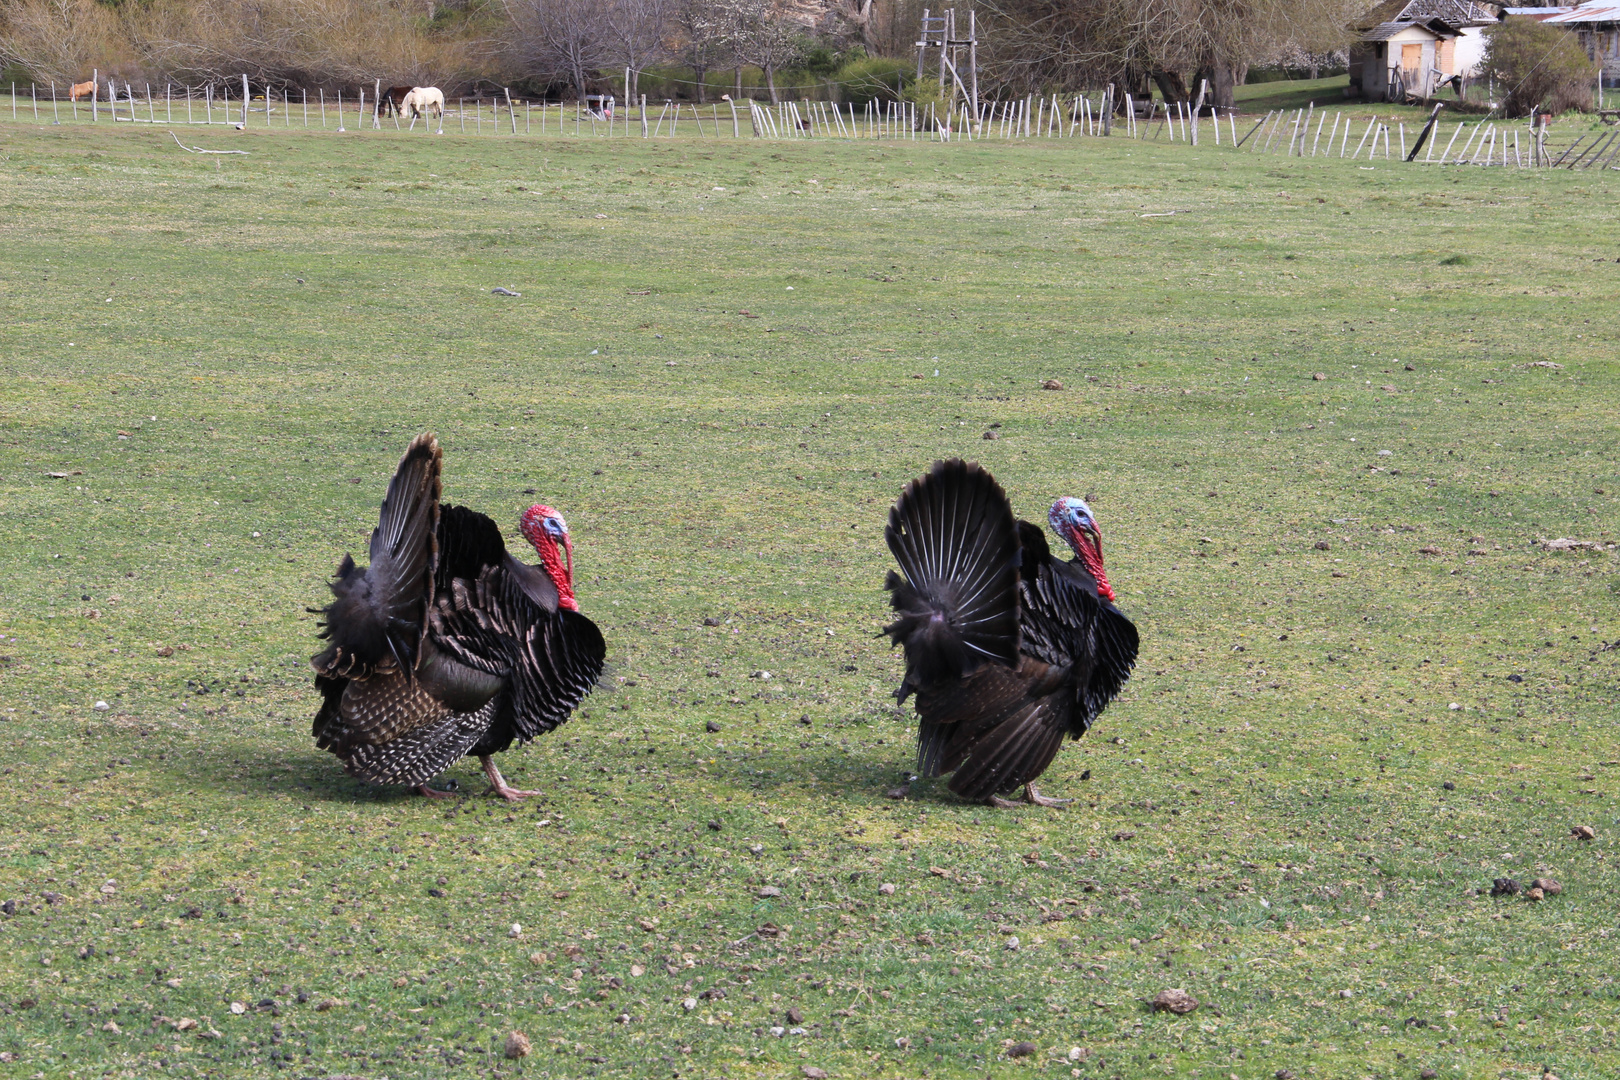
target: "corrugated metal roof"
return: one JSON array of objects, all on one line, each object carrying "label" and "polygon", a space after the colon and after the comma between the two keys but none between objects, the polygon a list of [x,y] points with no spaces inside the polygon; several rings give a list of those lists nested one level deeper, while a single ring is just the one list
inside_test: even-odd
[{"label": "corrugated metal roof", "polygon": [[1551,15],[1571,11],[1574,7],[1562,6],[1556,7],[1509,7],[1504,9],[1504,16],[1545,18]]},{"label": "corrugated metal roof", "polygon": [[1549,23],[1562,24],[1620,23],[1620,5],[1610,4],[1585,4],[1562,10],[1540,21]]}]

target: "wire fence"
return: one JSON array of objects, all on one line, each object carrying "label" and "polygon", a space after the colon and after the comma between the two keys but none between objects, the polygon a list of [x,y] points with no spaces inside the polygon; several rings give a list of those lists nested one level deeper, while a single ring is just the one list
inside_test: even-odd
[{"label": "wire fence", "polygon": [[1241,118],[1232,110],[1199,110],[1185,103],[1136,102],[1127,94],[1117,110],[1111,92],[981,102],[977,114],[963,103],[936,114],[935,106],[893,101],[844,104],[809,99],[774,103],[729,100],[703,105],[673,99],[650,105],[645,96],[628,108],[603,97],[565,103],[511,97],[510,93],[451,98],[435,109],[401,111],[390,96],[360,91],[352,94],[263,89],[254,94],[245,76],[239,83],[155,86],[99,79],[77,86],[12,84],[0,118],[44,124],[123,123],[178,127],[221,125],[242,129],[357,133],[385,131],[476,137],[729,138],[968,142],[1119,138],[1143,142],[1179,143],[1212,151],[1373,162],[1511,167],[1620,168],[1620,127],[1560,135],[1553,146],[1545,117],[1517,123],[1485,117],[1443,123],[1437,109],[1428,122],[1409,131],[1403,121],[1344,110],[1316,110],[1314,105]]}]

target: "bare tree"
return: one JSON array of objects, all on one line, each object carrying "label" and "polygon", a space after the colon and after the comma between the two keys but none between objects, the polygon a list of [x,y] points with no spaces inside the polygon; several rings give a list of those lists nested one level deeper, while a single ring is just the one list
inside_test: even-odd
[{"label": "bare tree", "polygon": [[705,99],[705,81],[709,71],[735,62],[733,5],[726,0],[673,0],[669,22],[674,55],[694,71],[697,99],[701,104]]},{"label": "bare tree", "polygon": [[738,60],[760,67],[764,74],[771,102],[777,103],[779,98],[774,79],[777,71],[794,63],[804,55],[806,43],[803,27],[792,19],[782,0],[731,0],[732,10],[731,22],[733,46]]},{"label": "bare tree", "polygon": [[1145,92],[1150,79],[1168,99],[1184,100],[1193,95],[1187,78],[1210,80],[1213,104],[1230,107],[1237,72],[1252,59],[1291,43],[1308,52],[1327,52],[1344,45],[1354,10],[1346,0],[988,0],[984,21],[986,46],[980,47],[990,81],[1032,90],[1045,85],[1096,86],[1114,80],[1133,93]]},{"label": "bare tree", "polygon": [[640,70],[667,55],[666,42],[674,4],[669,0],[608,0],[604,13],[603,23],[607,53],[616,66],[629,68],[629,79],[625,91],[628,100],[636,101]]},{"label": "bare tree", "polygon": [[89,0],[15,0],[0,4],[0,67],[15,63],[42,80],[69,84],[89,78],[93,67],[105,74],[127,64],[131,53],[120,30],[118,17],[110,8]]},{"label": "bare tree", "polygon": [[598,0],[503,0],[516,32],[512,47],[519,64],[548,76],[566,78],[573,86],[578,97],[583,98],[588,91],[588,82],[613,59],[606,11]]}]

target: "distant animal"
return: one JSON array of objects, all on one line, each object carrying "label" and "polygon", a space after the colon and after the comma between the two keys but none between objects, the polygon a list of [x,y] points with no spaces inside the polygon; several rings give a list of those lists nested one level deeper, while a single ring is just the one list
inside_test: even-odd
[{"label": "distant animal", "polygon": [[87,98],[94,98],[97,91],[97,84],[94,80],[80,83],[72,84],[70,88],[70,101],[77,101]]},{"label": "distant animal", "polygon": [[540,566],[525,565],[508,553],[499,529],[490,518],[464,507],[440,504],[442,449],[430,433],[412,440],[387,489],[364,569],[345,556],[330,587],[335,599],[322,610],[327,648],[311,659],[323,700],[312,727],[317,746],[336,755],[348,773],[371,784],[404,784],[425,795],[447,796],[426,783],[463,755],[477,756],[495,792],[510,801],[538,793],[508,786],[491,755],[532,739],[564,723],[600,677],[606,650],[597,626],[580,612],[574,595],[571,540],[564,519],[547,505],[533,505],[520,516],[519,531],[540,555]]},{"label": "distant animal", "polygon": [[414,118],[418,116],[436,116],[442,118],[444,112],[445,100],[443,93],[437,87],[414,87],[405,95],[399,106],[402,115]]},{"label": "distant animal", "polygon": [[385,89],[376,102],[376,116],[383,116],[393,114],[397,115],[402,114],[402,105],[407,95],[412,91],[413,87],[407,86],[396,86]]},{"label": "distant animal", "polygon": [[988,471],[978,465],[951,458],[906,485],[891,511],[884,536],[904,575],[889,571],[885,584],[897,619],[885,628],[893,643],[903,647],[907,671],[896,695],[901,704],[914,693],[919,723],[917,771],[926,778],[951,773],[948,789],[966,800],[1012,807],[1003,797],[1022,787],[1024,800],[1049,807],[1066,802],[1039,795],[1033,783],[1049,766],[1066,738],[1079,738],[1120,690],[1135,663],[1139,641],[1134,625],[1118,608],[1104,568],[1100,532],[1088,504],[1077,497],[1058,498],[1047,516],[1051,528],[1075,552],[1072,561],[1054,558],[1041,527],[1015,518],[1007,496]]}]

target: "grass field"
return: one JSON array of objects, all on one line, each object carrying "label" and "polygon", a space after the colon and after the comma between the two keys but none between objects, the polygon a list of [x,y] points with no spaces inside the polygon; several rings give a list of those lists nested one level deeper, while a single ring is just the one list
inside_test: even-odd
[{"label": "grass field", "polygon": [[[0,511],[0,806],[1,1076],[414,1076],[937,1077],[1480,1078],[1617,1076],[1620,739],[1616,735],[1618,203],[1598,174],[1401,169],[1096,142],[1032,145],[667,144],[193,133],[196,144],[249,156],[189,156],[157,130],[0,127]],[[508,778],[547,797],[508,808],[463,765],[452,805],[352,783],[308,738],[315,605],[344,551],[362,552],[387,477],[410,435],[430,428],[445,442],[447,495],[512,522],[534,500],[559,507],[574,529],[582,605],[610,640],[611,684],[560,732],[501,759]],[[1042,786],[1074,806],[1006,812],[956,803],[934,782],[885,798],[912,761],[913,731],[889,698],[900,666],[881,641],[884,511],[905,479],[952,453],[983,460],[1033,519],[1060,493],[1092,497],[1120,601],[1143,632],[1137,675],[1091,734],[1062,753]],[[1481,895],[1496,877],[1557,877],[1564,891],[1539,903]],[[1173,986],[1203,1002],[1191,1015],[1153,1014],[1144,1001]],[[534,1044],[521,1062],[501,1057],[514,1028]],[[1534,542],[1563,536],[1600,546],[1556,552]]]}]

